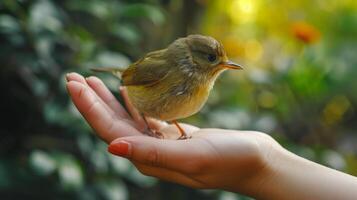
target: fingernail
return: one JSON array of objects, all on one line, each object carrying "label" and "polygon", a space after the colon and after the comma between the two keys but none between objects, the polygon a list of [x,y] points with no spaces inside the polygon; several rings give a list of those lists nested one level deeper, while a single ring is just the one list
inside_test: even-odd
[{"label": "fingernail", "polygon": [[[68,72],[70,73],[66,73],[65,78],[66,76],[67,81],[70,81],[71,76],[75,76],[78,74],[74,72]],[[72,78],[73,80],[73,77]]]},{"label": "fingernail", "polygon": [[65,77],[68,83],[69,79],[70,73],[67,73],[65,76]]},{"label": "fingernail", "polygon": [[115,155],[121,156],[124,157],[129,157],[130,153],[130,146],[131,146],[128,142],[122,141],[120,141],[120,142],[112,144],[109,145],[108,150],[111,153]]}]

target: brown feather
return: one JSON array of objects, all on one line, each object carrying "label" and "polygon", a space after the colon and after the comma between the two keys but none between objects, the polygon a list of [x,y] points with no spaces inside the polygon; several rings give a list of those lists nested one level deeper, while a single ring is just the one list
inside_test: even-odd
[{"label": "brown feather", "polygon": [[123,86],[130,86],[151,85],[157,83],[165,77],[169,71],[167,67],[169,64],[165,58],[166,54],[166,49],[160,50],[148,53],[144,58],[134,63],[127,68],[122,74]]}]

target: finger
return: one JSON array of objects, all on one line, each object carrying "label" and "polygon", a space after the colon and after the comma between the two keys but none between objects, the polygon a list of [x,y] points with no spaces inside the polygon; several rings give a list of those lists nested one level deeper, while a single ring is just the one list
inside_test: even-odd
[{"label": "finger", "polygon": [[163,180],[180,184],[195,188],[203,188],[204,184],[200,182],[181,173],[171,170],[164,168],[150,166],[139,163],[134,161],[133,163],[140,172],[145,175],[155,177]]},{"label": "finger", "polygon": [[[199,129],[198,127],[188,124],[183,123],[179,123],[181,128],[183,129],[188,136],[192,136],[193,134],[194,133],[198,131]],[[160,129],[160,131],[165,132],[175,133],[175,135],[181,135],[180,131],[179,130],[176,125],[171,124],[164,127],[165,128]]]},{"label": "finger", "polygon": [[141,130],[145,130],[146,126],[146,124],[141,114],[140,113],[134,106],[131,102],[128,96],[128,93],[126,88],[124,87],[119,87],[120,92],[124,100],[126,107],[131,115],[131,116],[136,123],[140,131]]},{"label": "finger", "polygon": [[67,81],[76,81],[83,84],[83,85],[88,86],[90,92],[94,94],[92,95],[97,98],[99,103],[101,103],[106,110],[111,114],[114,116],[115,114],[113,110],[95,93],[89,86],[86,81],[84,77],[77,73],[73,72],[72,73],[68,73],[66,76]]},{"label": "finger", "polygon": [[69,73],[66,76],[66,78],[67,82],[72,81],[76,81],[81,83],[85,85],[87,85],[87,83],[84,77],[81,75],[77,73],[73,72]]},{"label": "finger", "polygon": [[186,174],[199,173],[206,162],[204,149],[200,148],[200,143],[194,138],[187,140],[166,140],[142,136],[135,136],[131,137],[126,137],[114,140],[108,147],[108,151],[116,155],[128,158],[135,161],[149,166],[165,168]]},{"label": "finger", "polygon": [[67,84],[67,88],[70,95],[75,105],[79,111],[83,116],[96,131],[101,132],[108,129],[112,126],[111,124],[113,120],[112,115],[105,109],[103,105],[99,103],[98,99],[89,91],[89,88],[81,83],[74,81],[68,81]]},{"label": "finger", "polygon": [[68,81],[67,84],[67,88],[72,100],[79,111],[83,116],[89,124],[98,134],[104,141],[110,142],[115,139],[119,137],[131,135],[139,135],[140,133],[134,128],[127,123],[123,121],[115,119],[99,101],[86,85],[76,81]]},{"label": "finger", "polygon": [[88,78],[86,78],[86,81],[88,84],[99,97],[112,109],[119,118],[124,118],[129,119],[129,116],[125,109],[123,108],[114,96],[99,78],[92,76]]},{"label": "finger", "polygon": [[150,127],[151,128],[155,130],[159,130],[163,129],[168,126],[168,123],[164,121],[149,117],[147,117],[147,121]]}]

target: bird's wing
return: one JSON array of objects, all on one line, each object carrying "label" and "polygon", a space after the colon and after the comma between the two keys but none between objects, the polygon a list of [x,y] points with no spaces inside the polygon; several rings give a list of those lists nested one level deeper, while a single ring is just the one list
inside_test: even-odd
[{"label": "bird's wing", "polygon": [[168,73],[168,67],[166,58],[164,56],[166,49],[160,50],[148,53],[146,56],[134,63],[122,73],[122,80],[124,86],[143,85],[151,85],[157,83],[165,77]]}]

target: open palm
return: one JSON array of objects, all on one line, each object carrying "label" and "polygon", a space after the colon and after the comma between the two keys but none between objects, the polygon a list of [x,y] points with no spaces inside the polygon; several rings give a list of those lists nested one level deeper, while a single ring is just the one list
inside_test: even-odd
[{"label": "open palm", "polygon": [[[218,129],[202,129],[186,124],[181,124],[188,135],[193,136],[189,140],[176,140],[180,134],[176,127],[155,119],[148,119],[149,127],[163,134],[165,139],[154,138],[143,134],[146,125],[138,112],[130,103],[125,88],[120,89],[130,115],[105,86],[101,80],[95,77],[83,78],[80,74],[70,73],[67,77],[67,89],[75,105],[90,125],[103,140],[110,144],[109,149],[112,153],[129,159],[144,174],[198,188],[222,188],[233,191],[243,191],[248,181],[260,176],[269,156],[269,148],[276,143],[268,136],[261,133],[249,131],[237,131]],[[125,152],[117,151],[125,147]]]}]

